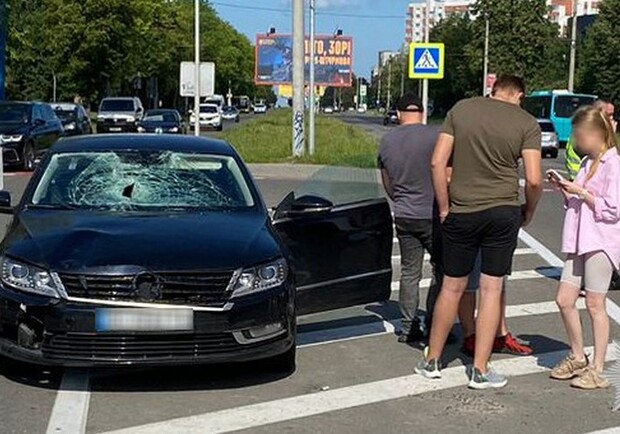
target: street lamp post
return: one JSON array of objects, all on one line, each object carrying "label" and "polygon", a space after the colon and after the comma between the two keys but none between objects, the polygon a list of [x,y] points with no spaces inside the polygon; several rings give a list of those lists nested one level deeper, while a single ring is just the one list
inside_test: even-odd
[{"label": "street lamp post", "polygon": [[315,0],[310,0],[310,48],[309,52],[310,56],[309,75],[309,117],[309,154],[314,156],[315,148],[315,109],[316,111],[315,102],[315,13],[316,11]]},{"label": "street lamp post", "polygon": [[299,157],[304,154],[305,142],[305,123],[304,85],[305,77],[304,65],[305,49],[304,4],[304,0],[293,0],[292,4],[293,6],[293,109],[292,152],[294,157]]},{"label": "street lamp post", "polygon": [[572,5],[573,11],[572,18],[571,35],[570,54],[569,67],[568,90],[571,92],[575,91],[574,90],[575,64],[576,64],[576,44],[577,22],[577,14],[578,0],[573,0]]},{"label": "street lamp post", "polygon": [[489,64],[489,29],[489,18],[485,16],[485,33],[484,50],[483,73],[483,82],[482,86],[483,86],[482,96],[486,96],[487,92],[488,62]]},{"label": "street lamp post", "polygon": [[195,38],[195,63],[194,96],[194,136],[200,136],[200,96],[201,90],[200,69],[200,0],[195,0],[195,16],[194,18],[195,30],[194,34]]}]

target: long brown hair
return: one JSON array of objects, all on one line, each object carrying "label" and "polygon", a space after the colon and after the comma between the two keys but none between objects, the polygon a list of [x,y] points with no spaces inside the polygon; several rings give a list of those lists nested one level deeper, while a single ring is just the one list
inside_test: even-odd
[{"label": "long brown hair", "polygon": [[602,158],[606,151],[615,147],[620,153],[620,147],[611,121],[608,115],[600,108],[596,106],[587,106],[578,110],[575,114],[572,120],[573,129],[580,126],[585,126],[599,131],[603,134],[604,140],[604,146],[594,162],[586,178],[586,183],[594,176]]}]

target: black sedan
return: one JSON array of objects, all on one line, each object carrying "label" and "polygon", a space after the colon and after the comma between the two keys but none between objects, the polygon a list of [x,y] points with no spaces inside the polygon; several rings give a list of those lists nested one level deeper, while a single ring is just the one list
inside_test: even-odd
[{"label": "black sedan", "polygon": [[270,359],[270,368],[291,372],[295,365],[296,315],[389,299],[391,276],[392,224],[388,203],[382,198],[336,206],[323,197],[288,195],[271,217],[250,174],[234,148],[225,142],[188,136],[122,135],[62,139],[47,153],[18,206],[12,209],[8,192],[0,192],[0,211],[15,214],[0,248],[0,355],[37,364],[75,366],[172,365]]},{"label": "black sedan", "polygon": [[386,126],[392,124],[398,125],[400,122],[398,116],[398,112],[395,110],[388,110],[385,115],[384,117],[383,124]]},{"label": "black sedan", "polygon": [[34,170],[37,161],[58,138],[64,135],[64,129],[60,121],[49,104],[37,102],[19,102],[1,101],[0,106],[0,144],[2,148],[4,165],[19,168],[28,171]]},{"label": "black sedan", "polygon": [[85,134],[91,134],[93,131],[91,122],[87,113],[82,105],[73,103],[53,103],[52,107],[56,115],[60,120],[64,128],[66,136],[80,135]]},{"label": "black sedan", "polygon": [[138,123],[137,132],[142,133],[171,134],[186,134],[186,127],[180,114],[177,110],[169,109],[155,109],[146,111],[143,119]]}]

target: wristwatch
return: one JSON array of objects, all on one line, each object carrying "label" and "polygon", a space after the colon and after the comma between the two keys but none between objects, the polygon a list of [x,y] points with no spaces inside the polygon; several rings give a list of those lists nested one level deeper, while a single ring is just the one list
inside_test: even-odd
[{"label": "wristwatch", "polygon": [[586,200],[589,193],[586,189],[584,189],[578,194],[578,198],[582,200]]}]

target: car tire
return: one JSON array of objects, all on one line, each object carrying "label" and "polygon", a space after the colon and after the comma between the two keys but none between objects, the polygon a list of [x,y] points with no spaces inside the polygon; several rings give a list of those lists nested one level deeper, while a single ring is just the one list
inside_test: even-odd
[{"label": "car tire", "polygon": [[223,124],[220,124],[216,129],[216,130],[221,132],[222,130],[223,132]]},{"label": "car tire", "polygon": [[36,158],[34,150],[33,144],[29,142],[24,145],[22,152],[22,170],[30,172],[34,171],[35,167]]},{"label": "car tire", "polygon": [[278,373],[291,374],[296,370],[296,346],[294,343],[293,346],[286,352],[282,354],[265,360],[264,363],[265,369],[270,372]]}]

